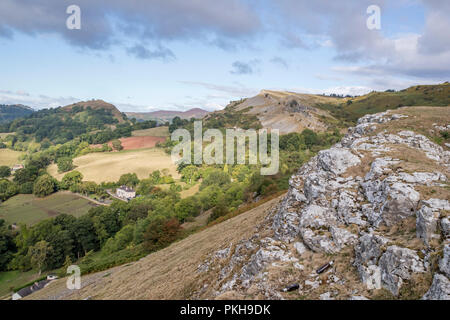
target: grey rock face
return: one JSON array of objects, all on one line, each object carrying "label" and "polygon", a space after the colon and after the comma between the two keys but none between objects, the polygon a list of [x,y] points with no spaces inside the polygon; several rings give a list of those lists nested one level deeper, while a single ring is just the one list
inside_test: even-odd
[{"label": "grey rock face", "polygon": [[356,156],[349,151],[349,149],[343,148],[337,148],[336,147],[326,150],[320,151],[318,157],[318,163],[325,171],[329,171],[337,175],[344,173],[348,168],[356,165],[361,162],[358,156]]},{"label": "grey rock face", "polygon": [[433,280],[432,284],[430,288],[426,294],[421,298],[424,300],[450,300],[450,280],[444,276],[440,274],[435,274]]},{"label": "grey rock face", "polygon": [[394,295],[399,295],[399,290],[404,280],[410,279],[412,273],[416,273],[425,272],[423,263],[416,253],[412,250],[395,246],[390,246],[384,254],[380,257],[379,265],[381,272],[381,278],[382,286],[390,291]]},{"label": "grey rock face", "polygon": [[445,238],[449,238],[450,236],[450,219],[447,217],[443,218],[442,218],[440,222],[440,225],[442,233]]},{"label": "grey rock face", "polygon": [[377,265],[379,259],[383,253],[389,240],[380,236],[372,234],[365,234],[359,238],[359,242],[355,247],[355,260],[354,264],[358,271],[362,282],[366,285],[368,289],[381,289],[381,268]]},{"label": "grey rock face", "polygon": [[439,265],[440,271],[450,278],[450,244],[446,244],[444,247],[443,254],[443,258],[440,260]]},{"label": "grey rock face", "polygon": [[435,234],[438,228],[438,224],[441,210],[450,210],[450,204],[448,201],[439,199],[432,199],[428,200],[421,201],[421,208],[417,211],[416,230],[417,237],[423,239],[426,244],[433,238],[439,238],[439,235]]}]

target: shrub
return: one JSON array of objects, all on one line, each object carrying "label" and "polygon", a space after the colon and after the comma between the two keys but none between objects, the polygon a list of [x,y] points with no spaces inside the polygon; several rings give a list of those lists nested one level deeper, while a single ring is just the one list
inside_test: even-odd
[{"label": "shrub", "polygon": [[72,159],[68,157],[62,157],[57,160],[58,172],[67,172],[73,169],[74,168]]},{"label": "shrub", "polygon": [[46,174],[39,177],[34,184],[33,188],[33,192],[36,196],[40,197],[44,197],[49,195],[55,192],[56,190],[57,182],[54,178],[47,174]]},{"label": "shrub", "polygon": [[11,169],[7,166],[0,166],[0,178],[5,178],[10,176],[11,174]]},{"label": "shrub", "polygon": [[165,247],[177,239],[177,237],[181,229],[179,222],[176,218],[166,219],[156,219],[149,224],[146,231],[144,235],[144,239],[143,246],[147,252],[152,252],[161,249]]}]

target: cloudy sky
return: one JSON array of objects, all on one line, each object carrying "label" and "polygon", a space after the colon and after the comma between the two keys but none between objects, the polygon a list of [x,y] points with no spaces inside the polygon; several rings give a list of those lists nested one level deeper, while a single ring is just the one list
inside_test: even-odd
[{"label": "cloudy sky", "polygon": [[[211,110],[222,108],[231,100],[256,94],[262,89],[278,89],[314,93],[362,94],[372,90],[400,89],[411,85],[444,82],[450,80],[450,1],[442,0],[166,0],[0,0],[0,103],[23,103],[36,108],[53,107],[87,99],[102,99],[115,104],[123,111],[144,111],[158,109],[173,109],[186,110],[195,106]],[[72,4],[81,8],[81,30],[71,30],[66,27],[67,9]],[[381,30],[368,30],[366,22],[370,15],[366,11],[371,4],[381,7]]]}]

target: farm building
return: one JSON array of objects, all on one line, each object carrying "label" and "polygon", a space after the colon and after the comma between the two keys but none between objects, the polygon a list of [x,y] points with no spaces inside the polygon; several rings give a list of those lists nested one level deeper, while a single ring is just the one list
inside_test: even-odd
[{"label": "farm building", "polygon": [[24,169],[24,165],[20,164],[17,164],[13,166],[11,170],[12,170],[13,173],[20,169]]},{"label": "farm building", "polygon": [[135,190],[127,186],[122,186],[116,189],[116,196],[123,199],[130,200],[135,198],[136,197],[136,193]]}]

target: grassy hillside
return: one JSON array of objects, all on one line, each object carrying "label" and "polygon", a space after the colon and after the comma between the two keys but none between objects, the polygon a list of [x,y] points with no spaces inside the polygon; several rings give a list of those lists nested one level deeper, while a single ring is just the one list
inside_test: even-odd
[{"label": "grassy hillside", "polygon": [[25,153],[7,149],[0,149],[0,166],[7,166],[11,167],[15,164],[20,163],[20,157]]},{"label": "grassy hillside", "polygon": [[[75,169],[83,174],[85,181],[93,181],[97,183],[106,182],[118,181],[121,175],[128,173],[136,173],[139,178],[147,178],[152,171],[168,168],[173,177],[178,177],[175,166],[172,161],[170,155],[168,155],[160,149],[151,148],[151,149],[134,150],[108,153],[94,153],[75,158],[74,161]],[[65,174],[58,174],[57,166],[53,164],[47,169],[50,174],[60,180]]]},{"label": "grassy hillside", "polygon": [[366,95],[354,98],[344,98],[340,104],[319,103],[315,106],[328,111],[335,117],[344,121],[354,122],[359,118],[366,114],[371,114],[385,111],[391,109],[395,109],[404,106],[450,106],[450,83],[447,82],[439,85],[427,85],[415,86],[399,91],[373,92]]},{"label": "grassy hillside", "polygon": [[147,136],[162,137],[166,137],[170,136],[169,132],[168,127],[164,126],[160,127],[159,127],[141,130],[136,130],[132,132],[132,136],[135,137]]},{"label": "grassy hillside", "polygon": [[77,217],[81,216],[87,213],[90,208],[95,207],[95,205],[90,201],[73,194],[56,193],[45,198],[38,198],[33,195],[18,195],[8,200],[0,205],[0,219],[4,219],[8,225],[14,223],[18,224],[23,223],[28,225],[32,225],[44,219],[65,213]]}]

